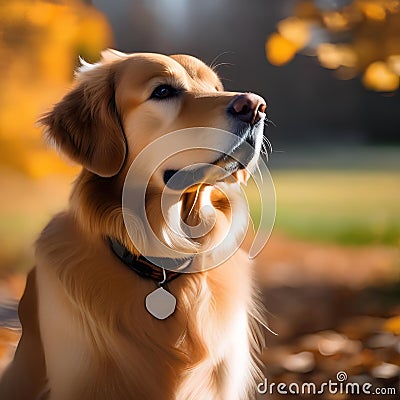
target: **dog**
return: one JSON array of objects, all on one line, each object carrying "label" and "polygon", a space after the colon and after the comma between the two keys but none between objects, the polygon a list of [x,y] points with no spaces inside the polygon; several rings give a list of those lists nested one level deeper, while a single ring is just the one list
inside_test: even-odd
[{"label": "dog", "polygon": [[[239,249],[237,237],[244,232],[248,211],[239,201],[240,185],[247,181],[260,156],[266,107],[264,99],[253,93],[226,92],[215,71],[193,56],[143,53],[128,54],[109,49],[102,52],[101,60],[94,65],[83,62],[78,71],[76,85],[39,121],[44,127],[46,137],[61,153],[83,167],[74,184],[68,209],[54,217],[41,233],[36,243],[36,264],[30,274],[18,309],[23,332],[14,358],[1,379],[0,398],[6,400],[129,400],[240,400],[256,398],[256,383],[261,381],[260,355],[264,344],[262,309],[253,280],[252,267],[245,252]],[[137,165],[131,180],[136,189],[146,191],[144,201],[148,222],[131,210],[125,219],[122,203],[124,188],[133,164]],[[177,131],[187,151],[173,152],[171,146],[148,152],[144,162],[139,163],[140,154],[152,143],[163,140]],[[146,163],[156,163],[163,151],[172,153],[146,178]],[[187,232],[199,225],[203,219],[207,228],[204,234],[191,237]],[[163,189],[170,192],[166,214],[160,205]],[[189,173],[175,179],[175,186],[168,182],[189,164]],[[177,268],[160,266],[159,260],[176,262]],[[218,131],[232,132],[231,138],[221,140]],[[186,176],[195,176],[201,177],[180,187]],[[184,133],[199,127],[208,131],[203,138],[201,129],[195,134]],[[203,163],[207,168],[190,168],[190,164]],[[178,232],[170,226],[181,226],[183,221],[187,227]],[[216,247],[222,255],[215,261]],[[242,151],[247,143],[251,151]],[[188,263],[192,273],[185,273]]]}]

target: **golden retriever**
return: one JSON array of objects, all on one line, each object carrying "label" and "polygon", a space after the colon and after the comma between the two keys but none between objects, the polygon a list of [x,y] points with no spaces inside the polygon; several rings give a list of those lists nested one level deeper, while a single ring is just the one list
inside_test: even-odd
[{"label": "golden retriever", "polygon": [[[239,204],[234,213],[232,208],[240,192],[240,183],[245,182],[258,160],[262,141],[266,104],[262,98],[252,93],[226,92],[214,71],[193,56],[138,53],[127,54],[107,49],[98,64],[83,64],[77,74],[77,84],[40,121],[48,138],[65,155],[84,167],[74,184],[68,210],[53,217],[36,242],[36,265],[29,275],[19,310],[23,333],[13,361],[7,369],[0,382],[0,399],[5,400],[49,399],[54,400],[241,400],[254,398],[260,373],[259,358],[263,341],[261,315],[253,283],[251,262],[242,250],[234,251],[238,236],[245,228],[248,209]],[[198,127],[217,129],[217,133],[190,135],[188,152],[180,152],[162,162],[146,186],[145,206],[148,213],[148,226],[136,215],[131,215],[131,230],[138,233],[139,247],[132,239],[123,216],[122,196],[129,169],[146,147],[173,132],[183,132]],[[166,187],[172,193],[180,188],[168,188],[169,179],[190,162],[217,166],[226,173],[212,180],[203,169],[204,181],[187,185],[164,214],[160,204],[161,194]],[[212,220],[206,233],[195,239],[167,227],[184,221],[189,228],[198,226],[202,218]],[[160,268],[154,260],[172,260],[178,262],[190,260],[192,272]],[[221,261],[216,268],[209,268],[214,249],[222,240],[222,248],[231,247],[228,258]],[[155,307],[168,307],[167,312],[159,317],[147,297],[157,289],[158,284],[168,295],[155,301]],[[216,153],[206,149],[222,145],[218,130],[231,131],[235,140],[223,140],[224,153],[216,159]],[[230,156],[241,151],[244,142],[252,146],[241,163]],[[139,187],[145,182],[138,167],[132,181]],[[201,209],[208,205],[212,218]],[[148,236],[149,226],[155,232],[154,238]]]}]

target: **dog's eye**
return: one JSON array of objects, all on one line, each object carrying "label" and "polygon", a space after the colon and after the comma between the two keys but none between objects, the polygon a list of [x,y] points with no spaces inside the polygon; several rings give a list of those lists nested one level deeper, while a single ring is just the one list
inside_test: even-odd
[{"label": "dog's eye", "polygon": [[177,96],[179,92],[179,90],[169,85],[164,84],[159,86],[155,88],[151,95],[150,99],[165,99]]}]

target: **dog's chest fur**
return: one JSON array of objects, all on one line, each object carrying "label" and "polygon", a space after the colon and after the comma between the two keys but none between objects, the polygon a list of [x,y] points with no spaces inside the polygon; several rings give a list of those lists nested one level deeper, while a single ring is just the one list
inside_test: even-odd
[{"label": "dog's chest fur", "polygon": [[61,214],[50,222],[37,242],[37,284],[39,296],[39,319],[49,381],[50,399],[58,400],[85,399],[121,399],[232,400],[247,399],[248,385],[253,385],[257,372],[255,356],[260,339],[256,324],[257,318],[247,257],[239,251],[225,264],[208,272],[181,276],[169,284],[168,289],[177,299],[177,309],[173,315],[162,321],[154,319],[146,310],[144,304],[146,295],[156,288],[155,282],[141,278],[127,268],[114,256],[103,238],[80,232],[69,214]]}]

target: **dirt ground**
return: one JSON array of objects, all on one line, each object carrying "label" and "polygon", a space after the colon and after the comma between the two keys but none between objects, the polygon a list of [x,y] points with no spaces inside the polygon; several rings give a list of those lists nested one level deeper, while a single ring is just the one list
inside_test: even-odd
[{"label": "dirt ground", "polygon": [[[286,237],[274,232],[266,247],[255,260],[256,274],[265,306],[270,332],[266,332],[267,346],[263,356],[268,389],[274,383],[273,394],[264,394],[265,384],[261,382],[259,399],[309,398],[316,397],[327,399],[370,398],[369,394],[324,393],[322,397],[317,394],[281,394],[277,392],[278,383],[290,385],[293,393],[305,383],[314,384],[318,388],[325,382],[362,384],[371,383],[375,398],[398,399],[400,392],[400,301],[399,273],[400,249],[382,246],[346,247],[330,244],[312,243]],[[24,275],[11,275],[0,280],[0,370],[4,368],[14,352],[20,333],[16,312],[17,302],[22,293],[25,279]],[[385,391],[389,394],[377,394],[378,390]],[[391,390],[395,390],[396,394],[390,394]]]}]

